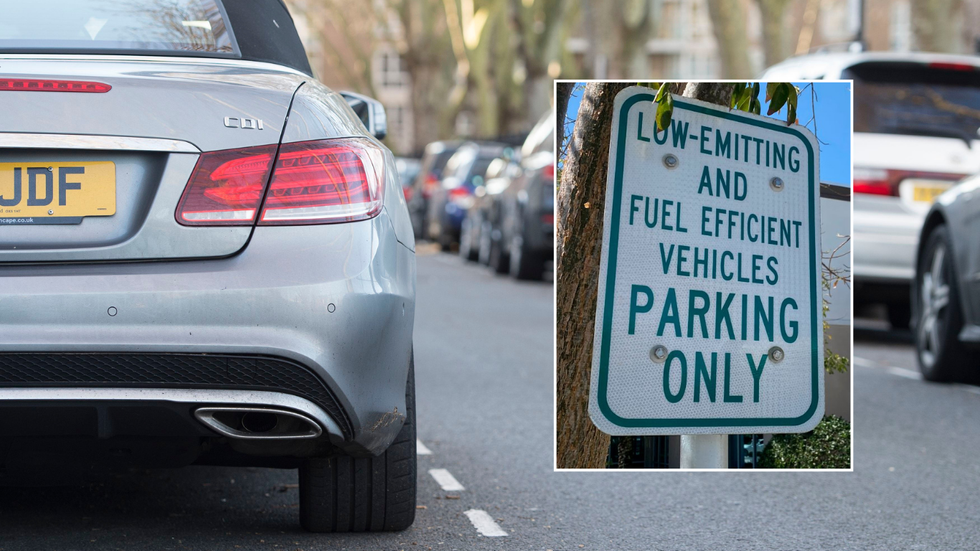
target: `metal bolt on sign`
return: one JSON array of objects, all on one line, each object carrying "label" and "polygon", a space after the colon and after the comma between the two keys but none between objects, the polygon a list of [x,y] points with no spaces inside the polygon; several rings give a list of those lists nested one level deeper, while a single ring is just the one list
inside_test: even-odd
[{"label": "metal bolt on sign", "polygon": [[668,355],[668,351],[666,347],[662,345],[655,345],[650,351],[650,359],[655,363],[663,363]]},{"label": "metal bolt on sign", "polygon": [[774,346],[769,349],[768,354],[770,360],[775,363],[779,363],[784,359],[785,355],[784,350],[777,346]]},{"label": "metal bolt on sign", "polygon": [[775,177],[770,180],[770,185],[773,190],[778,192],[784,190],[784,183],[782,179],[778,177]]},{"label": "metal bolt on sign", "polygon": [[679,163],[678,159],[675,155],[671,154],[666,154],[663,158],[663,163],[668,169],[672,169],[677,167]]}]

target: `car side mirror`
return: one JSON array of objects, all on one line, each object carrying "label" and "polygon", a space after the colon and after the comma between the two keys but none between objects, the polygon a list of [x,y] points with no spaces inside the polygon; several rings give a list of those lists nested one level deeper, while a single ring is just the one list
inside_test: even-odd
[{"label": "car side mirror", "polygon": [[369,133],[378,139],[383,139],[387,134],[387,120],[385,111],[383,106],[379,101],[364,95],[347,91],[341,91],[340,94],[346,101],[367,129]]}]

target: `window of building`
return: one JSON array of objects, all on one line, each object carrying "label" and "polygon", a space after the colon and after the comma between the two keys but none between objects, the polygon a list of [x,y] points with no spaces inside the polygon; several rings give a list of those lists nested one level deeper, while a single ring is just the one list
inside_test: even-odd
[{"label": "window of building", "polygon": [[377,85],[382,88],[401,88],[409,85],[409,74],[405,68],[405,65],[401,55],[396,52],[388,50],[384,50],[375,54],[375,73],[377,81]]}]

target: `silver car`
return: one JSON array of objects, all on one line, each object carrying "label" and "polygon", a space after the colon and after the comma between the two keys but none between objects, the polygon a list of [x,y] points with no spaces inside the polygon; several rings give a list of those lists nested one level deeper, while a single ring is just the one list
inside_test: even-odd
[{"label": "silver car", "polygon": [[852,52],[844,53],[819,53],[793,58],[766,70],[764,80],[853,79],[853,272],[856,307],[864,303],[885,303],[892,327],[908,327],[910,318],[910,286],[914,276],[916,247],[926,213],[935,198],[965,176],[980,171],[980,136],[976,133],[980,122],[980,57],[926,53]]},{"label": "silver car", "polygon": [[300,521],[311,531],[400,530],[412,524],[415,512],[415,457],[413,339],[416,268],[413,233],[391,153],[377,140],[385,133],[384,110],[372,99],[332,91],[314,79],[291,18],[281,0],[243,2],[224,0],[37,0],[0,3],[0,462],[3,474],[56,457],[61,469],[206,464],[300,468]]}]

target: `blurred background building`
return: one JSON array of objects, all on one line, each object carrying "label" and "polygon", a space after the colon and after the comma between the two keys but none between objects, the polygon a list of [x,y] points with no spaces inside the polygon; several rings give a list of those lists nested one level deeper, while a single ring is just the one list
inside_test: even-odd
[{"label": "blurred background building", "polygon": [[388,145],[400,155],[418,155],[428,142],[457,137],[518,141],[550,106],[553,78],[613,78],[650,79],[751,78],[782,59],[820,50],[846,49],[860,39],[867,50],[924,51],[975,54],[980,43],[980,0],[366,0],[357,4],[344,0],[287,0],[320,79],[332,88],[358,91],[379,98],[387,108],[390,126]]}]

